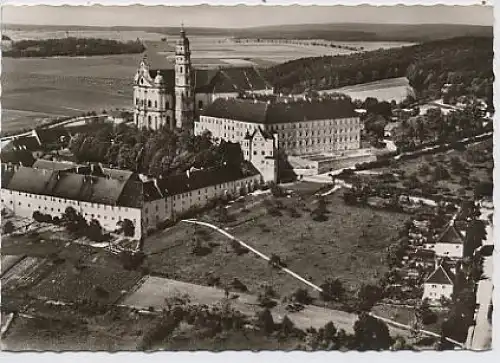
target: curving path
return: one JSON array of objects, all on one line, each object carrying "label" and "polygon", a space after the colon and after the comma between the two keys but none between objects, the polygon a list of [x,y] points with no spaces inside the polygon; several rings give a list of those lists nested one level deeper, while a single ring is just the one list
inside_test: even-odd
[{"label": "curving path", "polygon": [[[223,229],[216,226],[210,223],[200,221],[193,219],[187,219],[185,220],[181,220],[181,222],[200,225],[213,229],[222,234],[228,238],[237,242],[241,245],[268,262],[270,259],[269,257],[240,240]],[[306,284],[310,287],[320,292],[323,290],[320,287],[314,284],[287,268],[279,267],[282,270],[298,280]],[[368,313],[373,317],[378,319],[382,321],[393,327],[400,328],[406,330],[410,330],[414,329],[411,327],[383,317],[378,316],[372,313]],[[420,333],[430,336],[435,337],[440,337],[440,335],[433,332],[428,331],[424,330],[420,330]],[[462,348],[463,348],[463,344],[459,342],[452,339],[445,338],[450,342]],[[345,312],[339,312],[345,314]]]}]

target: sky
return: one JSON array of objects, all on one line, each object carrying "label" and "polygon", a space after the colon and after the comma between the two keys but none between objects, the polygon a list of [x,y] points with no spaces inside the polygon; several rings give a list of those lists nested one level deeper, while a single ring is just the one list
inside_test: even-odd
[{"label": "sky", "polygon": [[[450,24],[493,25],[493,7],[480,5],[468,6],[407,6],[403,5],[391,6],[373,6],[369,5],[349,6],[340,6],[258,5],[214,6],[205,4],[194,6],[147,6],[141,5],[119,6],[104,6],[100,5],[86,6],[17,6],[7,5],[3,7],[3,22],[10,24],[60,25],[113,26],[179,26],[182,20],[187,27],[204,27],[237,28],[272,25],[324,23],[388,23],[421,24],[427,23]],[[467,1],[455,1],[455,3],[467,3]],[[276,0],[266,0],[269,4]],[[254,1],[249,4],[259,3]],[[22,2],[16,1],[16,5]]]}]

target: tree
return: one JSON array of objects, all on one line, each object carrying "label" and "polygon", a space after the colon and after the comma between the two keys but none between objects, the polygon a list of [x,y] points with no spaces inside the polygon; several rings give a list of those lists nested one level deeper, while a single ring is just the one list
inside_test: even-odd
[{"label": "tree", "polygon": [[266,333],[268,334],[272,333],[275,329],[275,324],[271,313],[269,309],[265,309],[257,313],[257,326],[261,329]]},{"label": "tree", "polygon": [[317,205],[316,207],[311,213],[313,220],[318,221],[323,221],[327,220],[326,212],[327,213],[328,212],[326,206],[326,201],[324,197],[325,196],[319,195],[317,198]]},{"label": "tree", "polygon": [[14,225],[12,221],[8,221],[4,224],[3,229],[3,233],[6,234],[12,234],[10,233],[14,232]]},{"label": "tree", "polygon": [[322,290],[320,293],[321,298],[325,301],[329,301],[334,300],[338,301],[341,300],[345,292],[345,288],[343,287],[342,283],[338,278],[334,279],[328,278],[324,283],[320,285]]},{"label": "tree", "polygon": [[125,219],[121,221],[120,221],[117,223],[119,226],[121,230],[124,235],[130,237],[134,236],[135,232],[135,227],[133,223],[130,219]]},{"label": "tree", "polygon": [[486,238],[486,234],[485,225],[484,221],[477,219],[473,219],[468,222],[465,239],[464,248],[464,256],[471,257],[474,253],[475,250],[481,246],[483,242]]},{"label": "tree", "polygon": [[437,320],[437,316],[430,308],[429,300],[425,298],[417,308],[415,312],[416,318],[421,324],[426,325],[432,324],[436,322]]},{"label": "tree", "polygon": [[356,348],[361,351],[372,350],[385,350],[389,349],[393,342],[393,341],[389,333],[389,329],[385,323],[365,313],[361,313],[354,325],[354,341]]},{"label": "tree", "polygon": [[283,262],[282,262],[280,257],[277,255],[273,253],[273,255],[272,253],[268,262],[271,267],[275,268],[279,268],[283,266]]},{"label": "tree", "polygon": [[379,286],[368,284],[364,284],[359,288],[357,295],[357,307],[359,311],[369,311],[375,304],[375,303],[381,299],[383,295],[383,291]]},{"label": "tree", "polygon": [[309,295],[308,290],[307,290],[303,288],[299,288],[292,294],[292,298],[297,302],[303,304],[310,304],[312,301],[313,300],[311,296]]},{"label": "tree", "polygon": [[97,242],[102,241],[103,237],[102,232],[102,228],[98,220],[92,219],[89,224],[89,227],[87,231],[87,236],[92,240]]}]

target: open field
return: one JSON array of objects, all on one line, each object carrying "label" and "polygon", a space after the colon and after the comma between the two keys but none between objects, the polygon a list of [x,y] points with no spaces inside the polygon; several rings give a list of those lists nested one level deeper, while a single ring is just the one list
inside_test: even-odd
[{"label": "open field", "polygon": [[[211,287],[196,285],[179,281],[156,277],[149,277],[140,288],[124,300],[121,304],[146,309],[151,306],[157,309],[162,309],[165,305],[165,299],[175,296],[189,295],[191,303],[210,306],[224,301],[225,297],[224,290]],[[287,314],[297,327],[304,330],[312,326],[318,329],[323,326],[330,320],[334,321],[337,328],[352,333],[356,315],[344,312],[331,310],[316,306],[306,306],[304,310],[291,314],[286,311],[284,304],[279,304],[271,310],[275,321],[280,321]],[[261,309],[255,296],[237,292],[238,298],[230,301],[232,307],[246,315],[253,316]]]},{"label": "open field", "polygon": [[[9,131],[34,126],[44,118],[50,117],[78,115],[85,112],[119,108],[130,108],[132,104],[132,81],[138,65],[143,56],[142,54],[83,57],[26,58],[6,58],[2,60],[2,125],[4,130]],[[190,35],[193,66],[201,68],[231,67],[251,66],[264,67],[298,58],[353,53],[349,50],[308,44],[287,44],[263,42],[235,43],[230,36],[212,36]],[[7,32],[14,40],[27,39],[59,38],[68,36],[109,38],[124,41],[135,40],[139,38],[145,42],[147,48],[146,53],[153,68],[172,68],[174,61],[174,43],[178,36],[166,35],[167,41],[162,41],[163,34],[138,30],[88,30],[68,31],[53,29],[18,29],[14,28]],[[407,44],[399,42],[341,42],[331,42],[344,46],[362,47],[366,50],[391,47],[398,47]]]},{"label": "open field", "polygon": [[364,100],[369,97],[377,98],[380,101],[387,101],[389,102],[393,100],[399,102],[403,100],[409,95],[414,95],[414,91],[406,77],[400,77],[398,78],[393,78],[372,82],[350,86],[343,87],[336,89],[321,91],[319,93],[336,93],[338,92],[343,93],[349,96],[353,99],[357,99]]},{"label": "open field", "polygon": [[[385,248],[396,240],[398,230],[407,219],[404,215],[348,206],[341,199],[342,190],[328,196],[328,220],[323,222],[313,221],[309,211],[301,210],[297,197],[280,199],[284,207],[280,210],[281,216],[270,216],[263,204],[254,206],[238,213],[229,212],[237,218],[233,226],[227,231],[268,256],[275,253],[285,261],[290,269],[316,284],[321,284],[327,277],[340,278],[347,288],[355,289],[362,283],[372,282],[382,275],[387,269]],[[152,273],[183,281],[199,284],[207,284],[207,272],[220,277],[222,285],[229,283],[235,278],[240,279],[248,288],[251,294],[262,290],[262,285],[271,285],[280,296],[288,295],[303,284],[284,273],[270,268],[267,262],[250,253],[238,255],[233,251],[228,240],[212,231],[208,230],[201,235],[199,230],[204,228],[185,225],[181,223],[159,234],[152,236],[145,241],[145,251],[148,256],[146,263]],[[210,252],[203,256],[196,256],[192,251],[195,239],[201,239],[204,245],[211,245]],[[313,198],[306,198],[304,209],[314,209]],[[288,207],[296,208],[300,216],[291,217]]]}]

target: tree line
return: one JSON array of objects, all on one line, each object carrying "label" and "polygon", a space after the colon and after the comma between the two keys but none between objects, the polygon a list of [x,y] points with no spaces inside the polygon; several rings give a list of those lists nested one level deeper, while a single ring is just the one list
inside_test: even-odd
[{"label": "tree line", "polygon": [[16,41],[12,43],[12,47],[2,54],[7,57],[41,57],[64,56],[88,56],[118,54],[132,54],[144,52],[146,48],[140,40],[124,42],[109,39],[91,38],[83,38],[67,37],[69,38],[51,39],[31,39]]},{"label": "tree line", "polygon": [[278,91],[288,93],[301,93],[309,89],[322,90],[398,77],[407,77],[419,97],[435,97],[439,94],[444,84],[462,84],[465,92],[474,94],[479,97],[485,97],[492,105],[493,63],[493,37],[461,37],[443,40],[433,41],[411,46],[344,55],[316,57],[297,59],[267,69],[267,76]]}]

